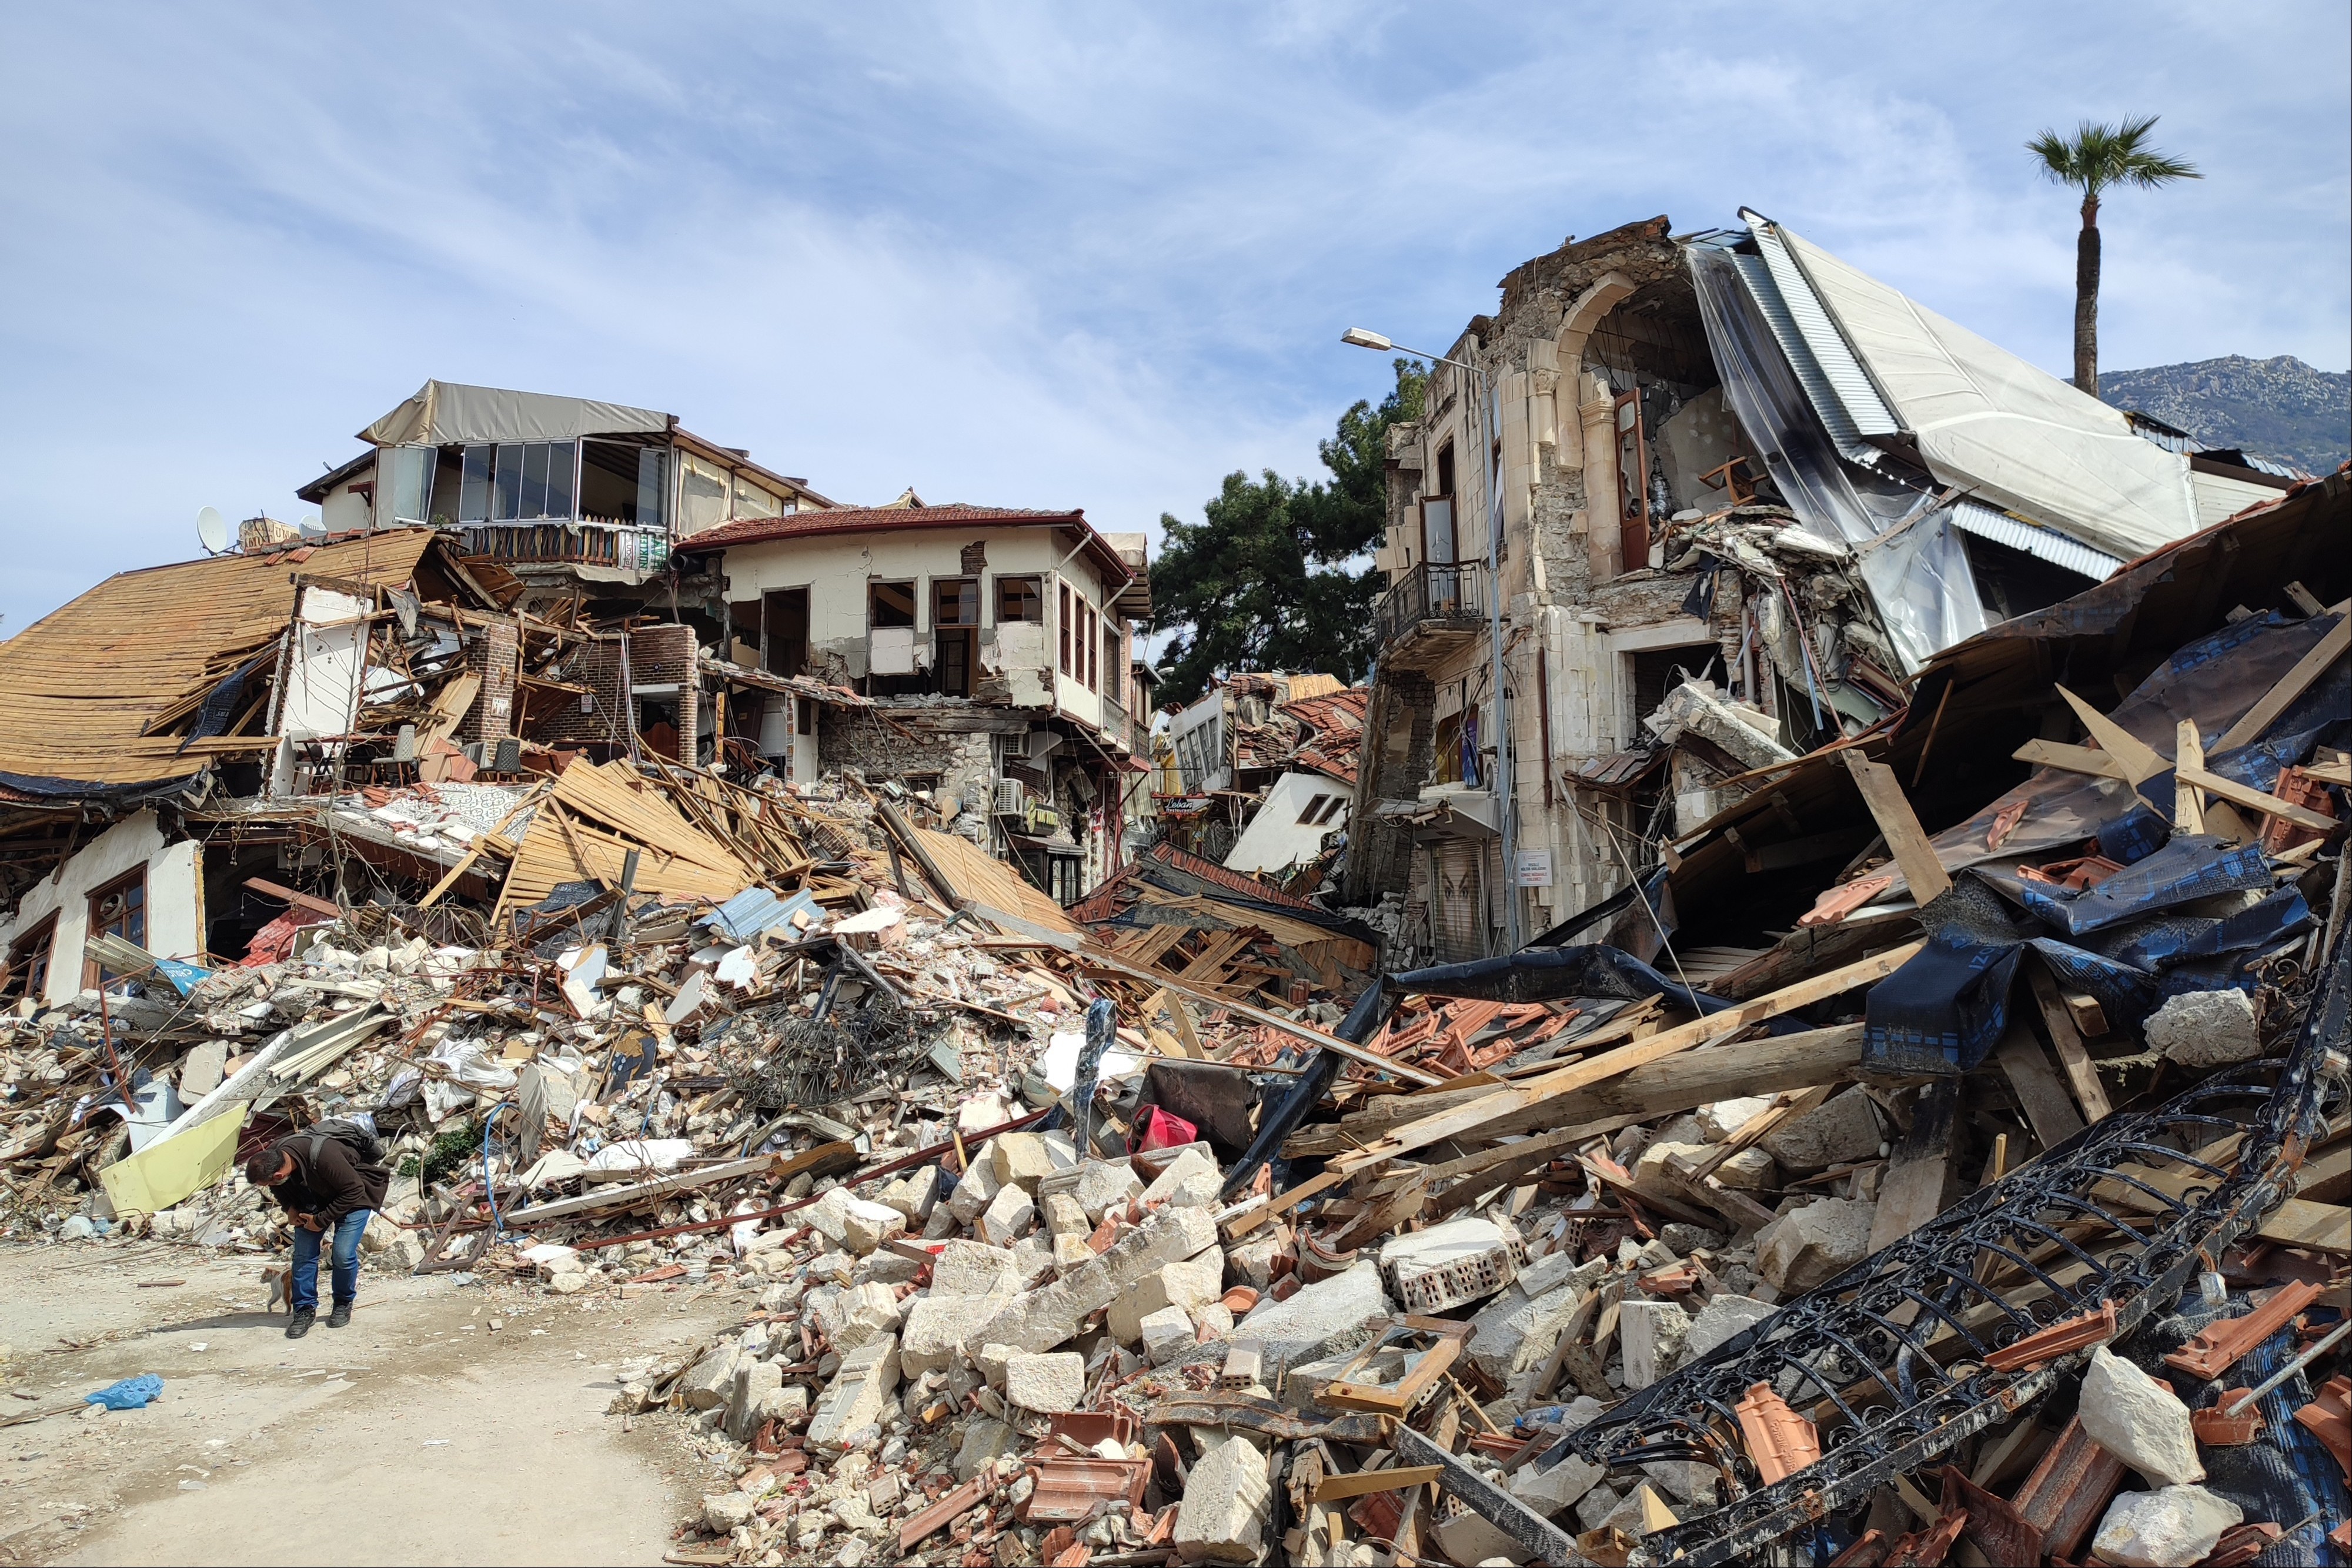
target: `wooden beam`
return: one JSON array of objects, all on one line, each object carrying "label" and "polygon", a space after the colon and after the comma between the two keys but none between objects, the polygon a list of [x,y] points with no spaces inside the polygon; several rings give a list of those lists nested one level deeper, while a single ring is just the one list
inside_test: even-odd
[{"label": "wooden beam", "polygon": [[341,918],[346,912],[338,904],[276,883],[258,877],[247,877],[244,885],[266,895],[321,915],[330,920]]},{"label": "wooden beam", "polygon": [[1899,1240],[1939,1214],[1954,1151],[1954,1131],[1959,1098],[1959,1079],[1936,1079],[1922,1091],[1913,1111],[1912,1125],[1896,1145],[1880,1189],[1868,1245],[1874,1253]]},{"label": "wooden beam", "polygon": [[1325,1172],[1236,1220],[1234,1228],[1237,1235],[1362,1171],[1418,1148],[1473,1133],[1497,1135],[1497,1119],[1541,1106],[1547,1110],[1569,1094],[1701,1045],[1724,1040],[1759,1023],[1886,977],[1919,951],[1924,944],[1916,941],[1795,984],[1771,994],[1580,1061],[1521,1085],[1503,1088],[1392,1130],[1362,1149],[1335,1160]]},{"label": "wooden beam", "polygon": [[2011,1083],[2038,1140],[2045,1150],[2053,1148],[2082,1129],[2084,1123],[2022,1016],[2013,1016],[1993,1055]]},{"label": "wooden beam", "polygon": [[1858,747],[1844,752],[1845,762],[1916,903],[1923,907],[1949,889],[1952,884],[1891,768],[1865,758]]},{"label": "wooden beam", "polygon": [[2221,737],[2212,750],[2226,753],[2256,738],[2333,664],[2352,647],[2352,599],[2331,607],[2332,612],[2346,616]]},{"label": "wooden beam", "polygon": [[2176,831],[2202,835],[2206,831],[2202,791],[2186,776],[2203,769],[2204,753],[2195,720],[2185,718],[2178,722],[2176,732],[2176,774],[2174,823]]},{"label": "wooden beam", "polygon": [[2336,819],[2289,802],[2276,797],[2198,768],[2182,767],[2175,777],[2227,800],[2268,816],[2274,816],[2316,831],[2332,832],[2340,825]]},{"label": "wooden beam", "polygon": [[2130,782],[2127,768],[2113,753],[2096,748],[2037,738],[2029,740],[2011,753],[2014,758],[2039,767],[2047,767]]},{"label": "wooden beam", "polygon": [[2125,770],[2120,776],[2134,786],[2167,770],[2172,765],[2151,747],[2063,686],[2055,686],[2058,695],[2068,703],[2091,736]]},{"label": "wooden beam", "polygon": [[2113,1108],[2069,1009],[2064,1006],[2056,984],[2037,957],[2026,966],[2028,982],[2052,1042],[2086,1121],[2095,1122],[2108,1115]]},{"label": "wooden beam", "polygon": [[1225,997],[1161,971],[1139,967],[1097,946],[1089,944],[1076,956],[1082,967],[1115,974],[1180,995],[1190,997],[1208,1007],[1221,1009],[1258,1024],[1270,1027],[1390,1075],[1426,1087],[1444,1082],[1444,1078],[1406,1064],[1395,1062],[1364,1048],[1243,1001]]}]

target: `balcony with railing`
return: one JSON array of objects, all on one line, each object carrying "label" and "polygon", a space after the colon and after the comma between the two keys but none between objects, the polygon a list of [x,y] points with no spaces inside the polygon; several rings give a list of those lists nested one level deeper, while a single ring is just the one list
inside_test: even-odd
[{"label": "balcony with railing", "polygon": [[1124,706],[1107,694],[1102,697],[1100,731],[1109,742],[1129,754],[1135,752],[1135,734],[1131,721]]},{"label": "balcony with railing", "polygon": [[1423,668],[1436,663],[1468,643],[1486,624],[1486,574],[1483,561],[1419,563],[1400,578],[1379,601],[1375,613],[1382,665],[1396,669]]}]

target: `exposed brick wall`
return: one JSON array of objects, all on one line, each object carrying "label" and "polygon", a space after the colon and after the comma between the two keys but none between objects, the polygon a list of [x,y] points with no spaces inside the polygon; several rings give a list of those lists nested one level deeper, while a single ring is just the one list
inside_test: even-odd
[{"label": "exposed brick wall", "polygon": [[593,709],[583,712],[577,698],[564,701],[533,723],[531,739],[548,744],[570,741],[608,741],[625,745],[632,734],[633,721],[623,684],[625,638],[617,634],[597,637],[566,654],[560,665],[564,680],[591,687],[593,694]]}]

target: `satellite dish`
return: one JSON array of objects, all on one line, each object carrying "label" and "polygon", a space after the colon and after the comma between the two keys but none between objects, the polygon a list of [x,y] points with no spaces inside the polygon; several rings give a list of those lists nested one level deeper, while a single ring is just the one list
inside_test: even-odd
[{"label": "satellite dish", "polygon": [[226,552],[231,541],[231,533],[223,514],[215,507],[205,506],[200,509],[197,517],[197,530],[202,546],[209,554],[215,555]]},{"label": "satellite dish", "polygon": [[309,535],[318,535],[325,533],[325,529],[321,515],[317,513],[310,513],[300,518],[298,526],[300,532]]}]

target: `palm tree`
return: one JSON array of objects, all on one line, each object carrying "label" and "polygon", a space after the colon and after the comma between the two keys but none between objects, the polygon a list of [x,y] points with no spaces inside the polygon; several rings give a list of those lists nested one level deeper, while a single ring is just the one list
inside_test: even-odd
[{"label": "palm tree", "polygon": [[2160,154],[2146,142],[2158,117],[2150,116],[2109,126],[2083,121],[2070,139],[2046,129],[2025,145],[2052,182],[2082,190],[2082,227],[2078,236],[2074,344],[2074,384],[2088,395],[2097,396],[2096,317],[2102,249],[2096,220],[2103,193],[2111,186],[2128,185],[2154,188],[2179,180],[2203,177],[2189,162]]}]

